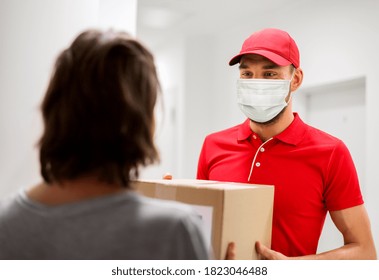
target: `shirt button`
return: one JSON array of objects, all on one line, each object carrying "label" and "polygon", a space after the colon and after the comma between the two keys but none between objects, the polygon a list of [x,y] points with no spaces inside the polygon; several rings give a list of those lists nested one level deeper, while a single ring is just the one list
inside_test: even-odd
[{"label": "shirt button", "polygon": [[255,135],[253,135],[253,139],[257,139],[257,136]]},{"label": "shirt button", "polygon": [[260,150],[260,152],[264,152],[265,150],[266,149],[262,147]]},{"label": "shirt button", "polygon": [[260,162],[258,162],[255,164],[257,168],[258,167],[261,165]]}]

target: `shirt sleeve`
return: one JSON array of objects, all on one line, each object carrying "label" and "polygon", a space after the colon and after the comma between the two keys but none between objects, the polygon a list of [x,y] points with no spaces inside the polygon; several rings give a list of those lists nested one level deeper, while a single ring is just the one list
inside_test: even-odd
[{"label": "shirt sleeve", "polygon": [[363,200],[360,188],[357,172],[349,151],[345,144],[341,141],[339,141],[332,153],[330,159],[327,170],[326,181],[324,192],[324,197],[326,206],[329,211],[341,210],[363,204]]}]

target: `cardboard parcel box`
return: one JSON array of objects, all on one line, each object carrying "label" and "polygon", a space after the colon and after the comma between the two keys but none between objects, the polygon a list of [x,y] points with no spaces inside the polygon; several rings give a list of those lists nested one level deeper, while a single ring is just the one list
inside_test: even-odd
[{"label": "cardboard parcel box", "polygon": [[272,218],[273,208],[274,186],[231,183],[213,181],[197,180],[183,180],[175,179],[173,180],[158,180],[138,181],[134,182],[136,190],[145,196],[168,200],[175,200],[182,203],[191,204],[202,218],[205,231],[209,242],[212,246],[214,258],[219,259],[225,259],[228,242],[235,241],[237,248],[236,259],[257,259],[257,255],[255,249],[255,242],[260,241],[270,248],[271,242]]}]

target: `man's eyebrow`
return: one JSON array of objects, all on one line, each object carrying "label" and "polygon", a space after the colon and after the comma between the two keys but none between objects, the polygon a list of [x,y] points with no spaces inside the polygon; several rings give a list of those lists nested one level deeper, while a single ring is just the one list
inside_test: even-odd
[{"label": "man's eyebrow", "polygon": [[263,66],[263,69],[267,69],[265,70],[271,69],[275,69],[280,67],[280,66],[274,63],[269,63],[271,64],[267,64]]},{"label": "man's eyebrow", "polygon": [[242,62],[239,66],[239,69],[245,69],[249,68],[247,64],[246,66],[246,64]]}]

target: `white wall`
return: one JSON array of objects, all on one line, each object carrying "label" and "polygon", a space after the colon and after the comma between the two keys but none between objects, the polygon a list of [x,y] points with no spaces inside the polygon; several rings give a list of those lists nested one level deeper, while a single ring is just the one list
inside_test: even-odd
[{"label": "white wall", "polygon": [[[176,177],[195,178],[197,161],[203,139],[209,132],[223,129],[241,122],[243,118],[235,103],[235,81],[238,74],[237,67],[228,67],[228,60],[239,51],[244,39],[254,31],[267,27],[274,27],[286,30],[292,35],[298,44],[301,54],[301,65],[305,74],[303,87],[315,86],[363,77],[366,81],[366,148],[366,174],[364,190],[365,203],[371,219],[374,236],[379,248],[379,211],[378,207],[379,197],[379,148],[377,141],[379,134],[379,111],[377,107],[379,103],[379,89],[377,64],[379,66],[379,37],[378,33],[379,23],[379,1],[371,0],[349,1],[337,0],[331,1],[322,0],[318,1],[291,1],[287,6],[278,8],[273,6],[271,12],[260,15],[253,14],[253,7],[244,6],[244,10],[251,8],[253,16],[230,22],[230,28],[220,30],[209,34],[190,35],[185,38],[185,54],[184,109],[180,113],[183,119],[181,151],[183,156],[179,160],[182,167]],[[170,67],[177,68],[175,63]],[[211,10],[209,15],[217,11]],[[172,42],[168,37],[168,45]]]},{"label": "white wall", "polygon": [[184,149],[180,149],[183,145],[183,138],[184,132],[183,119],[185,110],[184,101],[185,76],[184,69],[185,62],[184,45],[184,41],[182,36],[178,35],[169,45],[161,49],[155,49],[154,54],[156,58],[155,62],[159,76],[162,94],[156,109],[156,124],[155,139],[160,153],[161,163],[146,168],[141,171],[140,177],[153,179],[160,178],[166,173],[170,173],[176,176],[182,173],[183,163],[180,159],[183,158]]},{"label": "white wall", "polygon": [[67,47],[78,33],[89,27],[108,28],[112,27],[118,30],[125,30],[135,35],[137,0],[64,0],[60,1],[42,0],[0,0],[0,35],[1,39],[0,52],[0,182],[0,196],[3,196],[17,189],[21,186],[27,186],[39,180],[39,167],[37,151],[35,145],[41,133],[42,128],[39,111],[39,106],[47,84],[54,61],[58,54],[63,48]]}]

